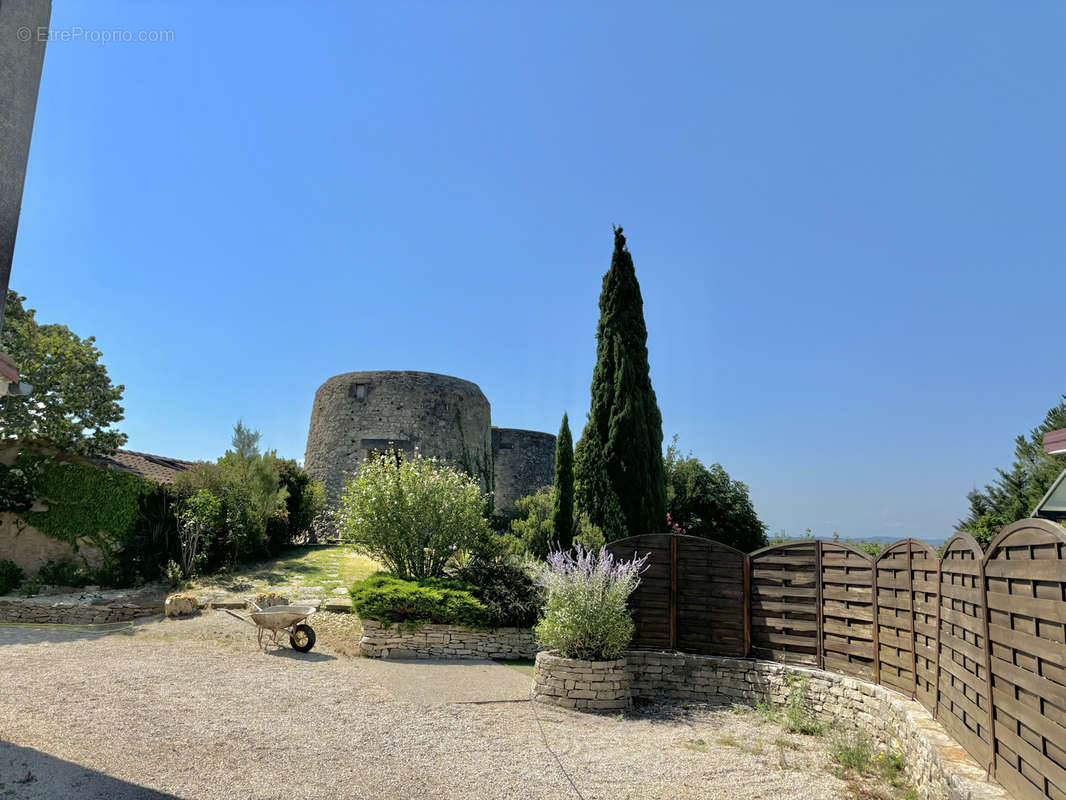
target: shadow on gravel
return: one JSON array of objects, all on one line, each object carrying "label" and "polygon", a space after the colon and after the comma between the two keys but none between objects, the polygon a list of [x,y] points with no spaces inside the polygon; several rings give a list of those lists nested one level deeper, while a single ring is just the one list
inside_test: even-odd
[{"label": "shadow on gravel", "polygon": [[179,796],[156,791],[146,787],[111,777],[101,772],[68,761],[62,760],[33,749],[22,747],[0,740],[0,791],[3,797],[18,800],[49,800],[53,798],[77,798],[81,800],[182,800]]},{"label": "shadow on gravel", "polygon": [[285,648],[280,648],[275,650],[265,650],[266,654],[277,657],[290,659],[299,661],[318,662],[334,661],[337,660],[334,656],[316,652],[303,653]]}]

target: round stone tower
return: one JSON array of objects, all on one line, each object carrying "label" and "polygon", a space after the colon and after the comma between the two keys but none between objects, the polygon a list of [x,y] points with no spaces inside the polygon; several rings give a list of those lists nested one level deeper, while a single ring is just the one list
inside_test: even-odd
[{"label": "round stone tower", "polygon": [[504,517],[513,517],[517,512],[515,501],[526,495],[536,492],[539,488],[553,484],[556,437],[552,434],[528,430],[493,427],[492,437],[495,467],[495,512]]},{"label": "round stone tower", "polygon": [[489,402],[476,384],[457,378],[433,373],[406,371],[348,372],[332,377],[321,385],[315,395],[305,455],[305,468],[311,476],[324,483],[331,501],[335,501],[341,493],[345,482],[370,453],[391,448],[411,453],[417,448],[424,455],[442,458],[478,477],[484,490],[491,488],[493,469],[492,439]]}]

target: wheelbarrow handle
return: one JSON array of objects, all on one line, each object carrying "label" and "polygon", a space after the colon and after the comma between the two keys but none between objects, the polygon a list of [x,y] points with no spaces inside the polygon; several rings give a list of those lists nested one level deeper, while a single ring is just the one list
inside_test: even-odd
[{"label": "wheelbarrow handle", "polygon": [[229,609],[222,609],[228,614],[236,618],[253,626],[254,627],[258,627],[253,621],[248,618],[236,613]]}]

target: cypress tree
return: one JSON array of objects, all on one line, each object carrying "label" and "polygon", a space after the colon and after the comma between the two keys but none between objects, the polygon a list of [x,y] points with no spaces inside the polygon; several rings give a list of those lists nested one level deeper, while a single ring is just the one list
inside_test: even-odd
[{"label": "cypress tree", "polygon": [[591,386],[591,404],[588,420],[575,454],[575,497],[579,512],[587,513],[591,521],[602,529],[608,541],[665,529],[666,505],[665,473],[662,452],[662,420],[650,379],[642,296],[621,226],[614,229],[614,248],[610,268],[604,277],[599,301],[600,315],[597,333],[597,358]]},{"label": "cypress tree", "polygon": [[564,413],[556,443],[555,458],[555,485],[553,515],[554,537],[558,547],[568,550],[572,545],[574,525],[574,466],[573,443],[568,421],[568,415]]}]

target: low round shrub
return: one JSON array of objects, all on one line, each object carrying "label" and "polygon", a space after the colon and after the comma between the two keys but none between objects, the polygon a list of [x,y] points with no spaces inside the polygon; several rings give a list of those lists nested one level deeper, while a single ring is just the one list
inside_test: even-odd
[{"label": "low round shrub", "polygon": [[569,551],[556,551],[549,554],[546,564],[540,565],[536,577],[546,591],[544,614],[535,631],[539,642],[548,648],[558,650],[562,657],[594,661],[615,659],[627,648],[634,631],[634,624],[626,602],[639,583],[639,575],[646,567],[648,556],[628,561],[617,560],[603,547],[598,552],[585,550],[580,544],[575,544],[574,555]]},{"label": "low round shrub", "polygon": [[472,586],[473,595],[485,606],[489,621],[493,627],[531,627],[536,623],[541,603],[540,591],[526,570],[503,559],[488,559],[473,557],[454,573],[455,578]]},{"label": "low round shrub", "polygon": [[378,572],[354,584],[351,589],[352,610],[362,618],[376,620],[387,626],[396,623],[427,623],[460,625],[475,628],[487,628],[491,626],[486,608],[473,594],[473,587],[456,580],[438,579],[405,580],[386,573]]}]

